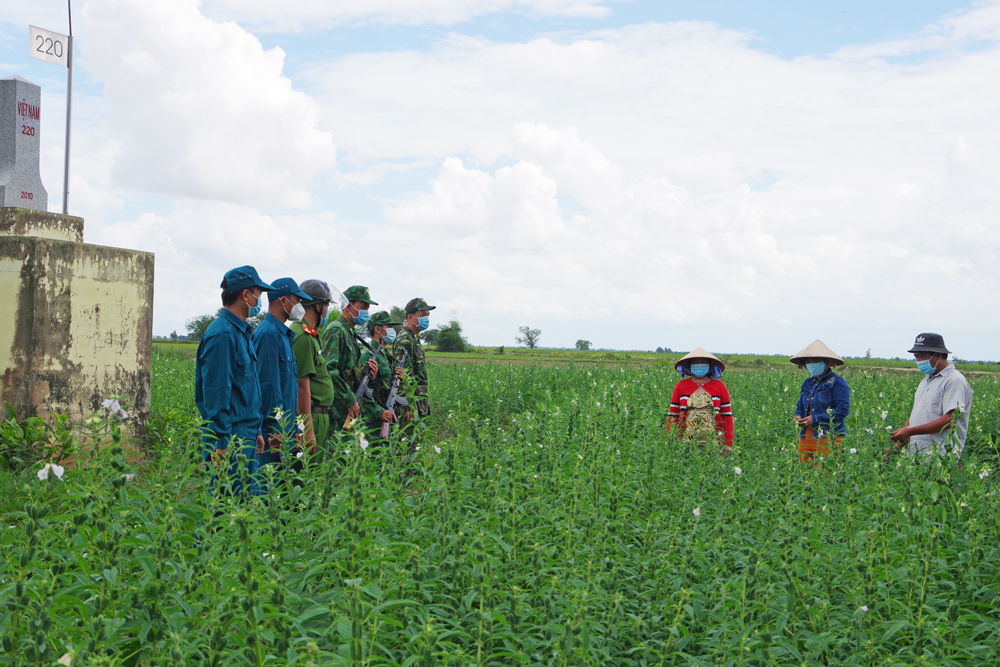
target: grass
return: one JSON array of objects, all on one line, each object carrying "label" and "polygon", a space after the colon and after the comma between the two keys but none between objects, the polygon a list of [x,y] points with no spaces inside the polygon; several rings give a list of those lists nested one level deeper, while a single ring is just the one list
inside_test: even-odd
[{"label": "grass", "polygon": [[210,491],[199,458],[191,389],[193,361],[182,352],[159,349],[154,360],[154,452],[144,468],[133,468],[113,441],[114,422],[100,426],[112,443],[88,467],[42,483],[29,473],[26,510],[7,518],[18,526],[0,546],[3,664],[49,664],[69,652],[77,664],[344,665],[776,665],[995,664],[1000,643],[1000,526],[995,489],[1000,412],[995,375],[977,376],[970,440],[961,464],[904,458],[882,463],[888,430],[906,420],[917,379],[910,374],[848,370],[854,404],[843,452],[815,467],[798,464],[790,416],[803,375],[786,363],[769,370],[726,373],[737,419],[735,455],[727,459],[664,436],[661,424],[676,373],[658,364],[454,364],[431,360],[434,411],[429,434],[412,458],[401,462],[398,449],[365,450],[345,439],[335,461],[308,468],[287,494],[239,503]]}]

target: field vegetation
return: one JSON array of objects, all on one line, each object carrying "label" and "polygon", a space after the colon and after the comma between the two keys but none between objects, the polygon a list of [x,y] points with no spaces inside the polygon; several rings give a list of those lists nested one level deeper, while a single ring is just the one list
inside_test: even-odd
[{"label": "field vegetation", "polygon": [[153,413],[142,459],[127,456],[118,422],[107,409],[79,436],[108,444],[76,452],[77,466],[40,475],[41,463],[0,475],[17,507],[7,507],[0,539],[0,664],[95,665],[653,665],[997,665],[1000,642],[1000,498],[995,491],[1000,410],[996,375],[971,376],[975,397],[968,447],[962,461],[882,460],[889,430],[907,419],[917,378],[909,373],[885,373],[850,363],[853,409],[842,451],[813,467],[798,464],[791,416],[803,375],[786,362],[736,363],[726,377],[736,414],[736,448],[729,459],[663,436],[663,420],[676,374],[664,364],[575,352],[565,363],[509,363],[510,353],[460,365],[431,356],[433,417],[421,449],[407,460],[397,446],[376,450],[353,438],[340,443],[329,462],[274,474],[266,497],[242,499],[211,493],[200,458],[193,390],[193,351],[158,345],[154,355]]}]

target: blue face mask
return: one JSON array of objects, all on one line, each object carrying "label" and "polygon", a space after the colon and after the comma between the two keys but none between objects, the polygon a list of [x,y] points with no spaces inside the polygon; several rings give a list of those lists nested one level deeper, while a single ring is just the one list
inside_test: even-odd
[{"label": "blue face mask", "polygon": [[354,319],[354,323],[358,326],[363,326],[368,322],[369,318],[369,311],[357,309],[357,314]]},{"label": "blue face mask", "polygon": [[247,304],[249,309],[248,313],[248,317],[256,317],[260,313],[261,307],[261,297],[262,296],[258,295],[256,305],[251,307],[245,299],[244,299]]},{"label": "blue face mask", "polygon": [[383,337],[384,342],[387,344],[393,343],[396,337],[396,331],[392,328],[387,327],[385,335]]},{"label": "blue face mask", "polygon": [[319,327],[323,327],[328,323],[329,311],[328,309],[326,314],[322,315],[317,326]]},{"label": "blue face mask", "polygon": [[929,375],[935,370],[930,360],[921,360],[917,362],[917,369],[925,375]]},{"label": "blue face mask", "polygon": [[418,317],[418,331],[423,331],[429,328],[429,316]]},{"label": "blue face mask", "polygon": [[826,362],[811,362],[804,364],[806,368],[812,377],[819,377],[825,372],[826,366]]},{"label": "blue face mask", "polygon": [[703,378],[707,376],[709,372],[710,368],[710,364],[693,364],[689,367],[693,376],[699,378]]}]

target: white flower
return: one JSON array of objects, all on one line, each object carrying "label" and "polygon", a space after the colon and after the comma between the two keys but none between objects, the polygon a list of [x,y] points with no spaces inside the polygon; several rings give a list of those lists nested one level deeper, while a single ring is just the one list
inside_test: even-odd
[{"label": "white flower", "polygon": [[36,473],[39,480],[44,481],[48,479],[50,471],[54,475],[59,479],[63,479],[64,467],[57,464],[47,463]]},{"label": "white flower", "polygon": [[888,412],[886,411],[882,411],[881,415],[881,419],[884,420],[885,420],[888,414]]},{"label": "white flower", "polygon": [[701,511],[700,507],[698,507],[693,510],[693,512],[694,516],[698,517],[701,513]]},{"label": "white flower", "polygon": [[734,468],[734,470],[735,474],[740,475],[742,474],[742,469],[738,466]]},{"label": "white flower", "polygon": [[279,422],[283,420],[284,414],[280,408],[276,408],[274,416],[275,420]]},{"label": "white flower", "polygon": [[583,460],[583,456],[580,454],[578,454],[578,458],[581,460]]},{"label": "white flower", "polygon": [[862,606],[861,606],[859,610],[862,612],[868,612],[869,610],[868,606],[864,605]]},{"label": "white flower", "polygon": [[420,451],[420,446],[416,446],[415,449],[415,451]]},{"label": "white flower", "polygon": [[855,454],[857,453],[857,449],[856,448],[852,448],[849,450],[851,454]]},{"label": "white flower", "polygon": [[126,482],[132,482],[135,478],[135,474],[131,473],[129,473],[124,475]]},{"label": "white flower", "polygon": [[784,392],[786,392],[787,393],[789,389],[790,388],[786,387],[784,388]]},{"label": "white flower", "polygon": [[345,449],[345,455],[350,455],[351,451],[350,449]]},{"label": "white flower", "polygon": [[980,480],[981,479],[985,479],[987,476],[988,478],[989,472],[988,471],[984,469],[979,475]]},{"label": "white flower", "polygon": [[962,507],[966,507],[968,506],[966,502],[961,502],[960,505]]},{"label": "white flower", "polygon": [[71,667],[73,660],[74,656],[73,652],[68,652],[64,654],[57,660],[57,664],[61,665],[65,667]]},{"label": "white flower", "polygon": [[[101,407],[106,409],[111,407],[117,403],[118,402],[113,399],[106,399],[102,402]],[[117,410],[117,407],[114,409]]]},{"label": "white flower", "polygon": [[863,429],[870,435],[874,435],[874,430],[869,428],[865,428],[867,429]]},{"label": "white flower", "polygon": [[362,433],[359,438],[359,444],[362,450],[366,450],[368,448],[369,444],[369,443],[366,439]]},{"label": "white flower", "polygon": [[434,448],[434,449],[437,454],[441,454],[441,450],[442,451],[439,447],[435,445]]},{"label": "white flower", "polygon": [[301,416],[299,416],[296,423],[299,432],[305,432],[306,428],[305,419]]},{"label": "white flower", "polygon": [[303,453],[302,451],[298,451],[297,453],[296,451],[296,457],[297,459],[301,459],[303,455]]}]

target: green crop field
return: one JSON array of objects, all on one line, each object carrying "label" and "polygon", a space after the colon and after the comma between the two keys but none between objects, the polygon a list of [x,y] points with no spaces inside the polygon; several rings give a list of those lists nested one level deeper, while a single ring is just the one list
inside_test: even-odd
[{"label": "green crop field", "polygon": [[[78,466],[39,481],[39,465],[3,474],[8,507],[0,540],[1,664],[94,665],[566,665],[991,665],[1000,663],[1000,498],[995,491],[1000,408],[996,375],[969,376],[975,395],[968,446],[961,462],[896,458],[883,462],[888,430],[906,421],[918,376],[852,366],[845,374],[852,387],[853,409],[842,453],[813,467],[798,464],[791,416],[804,374],[781,360],[739,363],[726,376],[736,416],[736,447],[729,459],[664,437],[662,424],[676,375],[664,362],[624,359],[516,362],[483,353],[475,364],[434,356],[430,365],[434,412],[426,438],[412,460],[345,440],[335,461],[307,468],[294,486],[287,470],[271,482],[271,495],[240,504],[209,492],[199,453],[190,348],[158,347],[154,353],[153,414],[142,456],[128,455],[117,442],[117,423],[106,419],[90,425],[90,436],[112,445],[77,453]],[[7,420],[4,447],[20,437]]]}]

